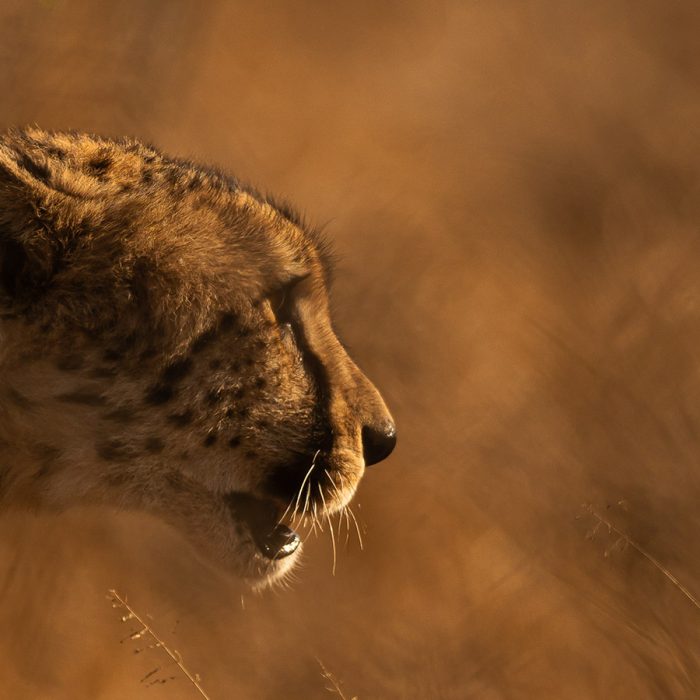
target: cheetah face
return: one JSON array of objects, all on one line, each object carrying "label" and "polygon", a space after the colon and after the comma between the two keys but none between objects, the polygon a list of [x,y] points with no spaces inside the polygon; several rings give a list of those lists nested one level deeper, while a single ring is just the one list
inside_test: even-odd
[{"label": "cheetah face", "polygon": [[115,142],[81,135],[32,131],[10,132],[0,139],[0,281],[3,293],[3,350],[0,373],[5,461],[19,466],[0,472],[0,498],[56,509],[87,501],[144,510],[168,521],[216,564],[259,585],[283,575],[300,555],[300,537],[289,525],[305,513],[330,514],[349,504],[366,467],[387,457],[395,445],[395,425],[380,395],[347,355],[331,327],[328,302],[329,259],[317,235],[287,209],[221,175],[167,157],[134,141]]}]

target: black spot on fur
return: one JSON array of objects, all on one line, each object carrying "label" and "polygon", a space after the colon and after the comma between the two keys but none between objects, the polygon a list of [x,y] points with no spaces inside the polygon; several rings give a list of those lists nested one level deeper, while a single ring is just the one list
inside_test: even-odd
[{"label": "black spot on fur", "polygon": [[203,444],[205,447],[209,447],[216,443],[217,439],[217,434],[215,433],[209,433],[205,439],[204,438]]},{"label": "black spot on fur", "polygon": [[13,388],[8,388],[7,395],[10,401],[16,406],[22,409],[27,410],[31,409],[35,405],[34,402],[29,399],[17,390]]},{"label": "black spot on fur", "polygon": [[201,334],[192,344],[191,349],[192,353],[198,353],[205,349],[213,340],[216,336],[216,332],[215,329],[210,329]]},{"label": "black spot on fur", "polygon": [[67,156],[66,152],[62,149],[55,146],[47,147],[46,151],[49,155],[61,161],[65,160]]},{"label": "black spot on fur", "polygon": [[152,454],[157,454],[163,451],[165,445],[161,439],[157,437],[153,436],[148,438],[145,442],[145,447],[146,451]]},{"label": "black spot on fur", "polygon": [[227,312],[222,315],[219,326],[222,331],[225,332],[229,331],[236,327],[238,320],[236,316],[233,312]]},{"label": "black spot on fur", "polygon": [[241,439],[240,436],[235,436],[231,438],[230,438],[228,442],[229,447],[234,448],[235,448],[239,447],[241,443]]},{"label": "black spot on fur", "polygon": [[215,405],[221,402],[223,398],[222,394],[216,390],[210,390],[207,394],[205,399],[207,404],[211,405]]},{"label": "black spot on fur", "polygon": [[120,440],[116,439],[112,439],[96,445],[96,453],[102,460],[113,462],[117,461],[120,462],[129,460],[136,456],[131,448],[126,444]]},{"label": "black spot on fur", "polygon": [[131,334],[121,339],[115,346],[106,350],[103,354],[103,360],[107,362],[116,362],[122,360],[127,353],[134,348],[137,342],[137,338],[135,334]]},{"label": "black spot on fur", "polygon": [[213,370],[217,370],[221,368],[223,362],[219,359],[214,359],[209,362],[209,368]]},{"label": "black spot on fur", "polygon": [[202,333],[192,344],[191,348],[192,352],[196,353],[200,352],[210,345],[219,333],[224,333],[233,329],[237,323],[237,316],[232,312],[223,313],[216,327],[210,329]]},{"label": "black spot on fur", "polygon": [[115,362],[123,359],[123,352],[120,350],[115,348],[113,349],[109,349],[103,353],[102,357],[104,361],[109,362]]},{"label": "black spot on fur", "polygon": [[136,346],[139,341],[138,333],[133,332],[126,336],[121,339],[117,346],[117,350],[124,354],[125,354],[131,350]]},{"label": "black spot on fur", "polygon": [[112,161],[110,157],[106,155],[102,155],[92,159],[87,166],[90,173],[94,176],[100,178],[105,177],[112,165]]},{"label": "black spot on fur", "polygon": [[88,389],[78,389],[72,392],[68,392],[55,396],[56,400],[66,403],[70,403],[89,406],[103,406],[107,402],[103,396]]},{"label": "black spot on fur", "polygon": [[117,369],[113,367],[96,367],[89,371],[89,376],[93,378],[107,378],[114,377],[117,373]]},{"label": "black spot on fur", "polygon": [[133,409],[129,407],[123,406],[103,414],[102,418],[121,424],[127,424],[132,422],[136,419],[136,415]]},{"label": "black spot on fur", "polygon": [[145,185],[149,185],[153,180],[153,174],[151,170],[144,168],[141,173],[141,182]]},{"label": "black spot on fur", "polygon": [[38,163],[33,160],[26,154],[22,154],[22,155],[18,162],[19,165],[37,179],[45,183],[50,179],[50,171],[45,165]]},{"label": "black spot on fur", "polygon": [[183,378],[191,371],[193,364],[191,358],[187,357],[179,360],[166,367],[162,374],[162,381],[165,383],[175,382]]},{"label": "black spot on fur", "polygon": [[193,421],[194,415],[192,411],[188,409],[181,413],[173,414],[168,415],[168,421],[174,425],[179,427],[183,427],[189,425]]},{"label": "black spot on fur", "polygon": [[267,383],[264,377],[257,377],[254,382],[254,386],[259,389],[264,389]]},{"label": "black spot on fur", "polygon": [[172,167],[165,170],[165,178],[168,183],[174,188],[180,181],[180,172],[176,167]]},{"label": "black spot on fur", "polygon": [[249,460],[255,460],[259,457],[258,456],[256,452],[252,450],[246,450],[244,454],[245,458]]},{"label": "black spot on fur", "polygon": [[81,355],[67,355],[59,359],[56,363],[57,370],[65,371],[75,371],[81,369],[84,365],[84,359]]},{"label": "black spot on fur", "polygon": [[172,386],[165,384],[155,384],[146,392],[145,400],[148,404],[155,405],[161,405],[171,400],[175,396],[175,391]]}]

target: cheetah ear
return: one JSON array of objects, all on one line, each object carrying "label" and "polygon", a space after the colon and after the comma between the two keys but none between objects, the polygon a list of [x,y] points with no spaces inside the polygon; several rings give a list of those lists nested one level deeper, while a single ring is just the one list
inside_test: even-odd
[{"label": "cheetah ear", "polygon": [[61,246],[52,224],[57,201],[62,195],[46,185],[49,175],[48,167],[39,161],[35,154],[31,156],[25,152],[18,152],[0,141],[0,294],[5,299],[0,304],[25,305],[38,298],[48,285],[56,269]]}]

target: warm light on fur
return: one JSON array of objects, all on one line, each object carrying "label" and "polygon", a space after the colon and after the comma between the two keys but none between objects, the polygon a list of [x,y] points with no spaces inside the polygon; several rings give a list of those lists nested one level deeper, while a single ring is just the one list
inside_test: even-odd
[{"label": "warm light on fur", "polygon": [[0,493],[3,503],[61,510],[71,505],[100,503],[153,513],[171,523],[216,564],[250,580],[271,579],[287,571],[299,552],[284,560],[264,560],[227,494],[234,492],[272,499],[284,510],[308,487],[300,506],[327,514],[348,504],[364,471],[362,427],[391,419],[379,394],[348,357],[331,328],[327,297],[329,266],[321,239],[290,211],[221,174],[168,158],[134,140],[112,141],[79,134],[55,134],[29,129],[7,133],[0,141],[0,246],[3,352],[0,381],[6,461],[0,476]]}]

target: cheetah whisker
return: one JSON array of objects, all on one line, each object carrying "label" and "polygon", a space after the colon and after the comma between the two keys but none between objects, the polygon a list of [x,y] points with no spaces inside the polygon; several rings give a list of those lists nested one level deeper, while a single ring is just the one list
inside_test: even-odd
[{"label": "cheetah whisker", "polygon": [[[349,502],[342,508],[342,515],[344,515],[346,522],[346,528],[347,528],[345,545],[347,546],[349,541],[350,533],[350,521],[348,513],[349,507]],[[338,477],[340,481],[342,490],[345,490],[345,481],[343,477],[342,473],[338,473]],[[340,523],[339,528],[340,530]]]},{"label": "cheetah whisker", "polygon": [[311,484],[309,483],[305,487],[306,495],[304,502],[304,505],[301,511],[297,513],[293,522],[292,527],[296,529],[297,520],[300,525],[305,525],[309,516],[307,512],[309,504],[309,496],[311,488]]},{"label": "cheetah whisker", "polygon": [[[342,516],[344,516],[346,525],[346,534],[345,547],[347,548],[349,542],[350,532],[350,521],[348,513],[349,506],[347,504],[342,511]],[[340,525],[339,528],[340,530]]]},{"label": "cheetah whisker", "polygon": [[326,468],[324,472],[328,479],[335,495],[336,495],[339,501],[342,501],[342,496],[333,478]]},{"label": "cheetah whisker", "polygon": [[[347,514],[348,503],[341,508],[339,513],[338,532],[338,538],[340,538],[343,514],[344,515],[347,523],[346,543],[346,547],[349,541],[350,527],[349,518]],[[327,469],[323,469],[328,479],[335,495],[339,501],[342,501],[342,494],[335,481]],[[342,475],[338,474],[339,477],[343,482]],[[330,520],[330,514],[329,516],[329,522]]]},{"label": "cheetah whisker", "polygon": [[295,512],[298,510],[299,504],[301,497],[302,492],[307,480],[311,474],[316,465],[316,460],[319,454],[320,454],[320,450],[316,450],[316,451],[312,459],[312,463],[303,480],[297,494],[294,510]]},{"label": "cheetah whisker", "polygon": [[303,517],[307,514],[309,507],[310,503],[311,483],[307,484],[306,492],[306,496],[304,506],[302,513],[302,517]]},{"label": "cheetah whisker", "polygon": [[359,545],[361,550],[364,550],[363,542],[361,534],[359,525],[356,517],[351,507],[348,505],[348,511],[354,522],[358,537]]},{"label": "cheetah whisker", "polygon": [[318,489],[322,499],[324,506],[324,513],[326,517],[328,523],[332,544],[333,554],[332,575],[335,576],[337,555],[336,548],[335,536],[331,517],[328,511],[326,502],[323,494],[323,490],[320,484],[318,484]]},{"label": "cheetah whisker", "polygon": [[318,537],[318,531],[317,529],[318,521],[316,505],[315,503],[313,506],[312,518],[311,523],[312,521],[312,530],[315,536]]},{"label": "cheetah whisker", "polygon": [[324,530],[322,522],[322,518],[319,516],[318,511],[318,504],[314,502],[314,515],[315,521],[319,528],[320,532],[324,532]]},{"label": "cheetah whisker", "polygon": [[[323,514],[328,523],[333,549],[333,561],[332,574],[335,575],[336,561],[336,549],[335,536],[332,521],[322,488],[320,484],[318,484],[318,489],[324,506]],[[327,476],[328,472],[326,472]]]},{"label": "cheetah whisker", "polygon": [[293,495],[288,504],[288,505],[282,514],[279,519],[280,522],[284,520],[290,512],[291,509],[296,497],[297,496]]}]

